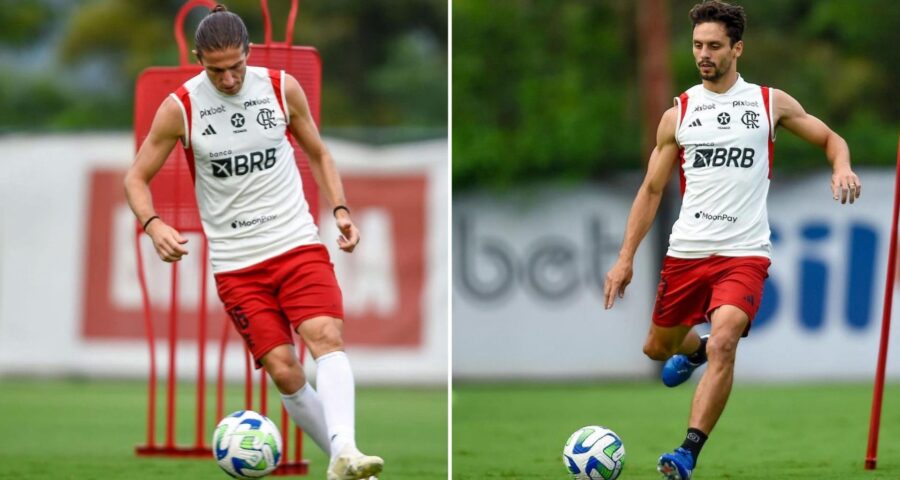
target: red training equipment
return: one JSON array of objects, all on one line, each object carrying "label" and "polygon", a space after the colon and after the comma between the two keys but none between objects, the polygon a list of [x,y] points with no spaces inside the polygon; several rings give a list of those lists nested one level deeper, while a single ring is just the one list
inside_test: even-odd
[{"label": "red training equipment", "polygon": [[898,217],[900,213],[900,142],[898,142],[897,170],[895,176],[895,189],[889,250],[889,256],[887,268],[881,333],[873,395],[868,442],[865,464],[865,470],[872,470],[876,469],[878,442],[885,376],[885,370],[890,330],[894,284],[896,276],[896,265]]}]

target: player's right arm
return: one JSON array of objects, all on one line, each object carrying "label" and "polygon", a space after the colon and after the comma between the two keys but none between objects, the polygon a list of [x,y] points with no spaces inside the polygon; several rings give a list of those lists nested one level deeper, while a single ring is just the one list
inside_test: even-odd
[{"label": "player's right arm", "polygon": [[[152,124],[149,134],[145,139],[124,179],[125,194],[130,207],[138,220],[142,225],[157,214],[153,207],[149,183],[163,165],[176,144],[185,134],[184,122],[180,107],[173,98],[167,97],[158,110]],[[151,238],[159,257],[166,262],[176,262],[189,252],[182,246],[187,242],[178,231],[168,225],[158,217],[147,225],[146,232]]]},{"label": "player's right arm", "polygon": [[632,280],[634,256],[640,243],[651,227],[656,214],[665,188],[674,167],[679,148],[675,139],[676,122],[679,111],[673,106],[663,114],[657,133],[657,144],[651,154],[646,175],[633,203],[627,222],[623,243],[617,261],[607,274],[604,289],[606,310],[612,308],[616,297],[623,298],[626,287]]}]

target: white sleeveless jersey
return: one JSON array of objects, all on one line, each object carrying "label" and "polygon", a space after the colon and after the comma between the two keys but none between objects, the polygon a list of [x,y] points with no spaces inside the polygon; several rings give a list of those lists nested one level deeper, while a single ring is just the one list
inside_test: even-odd
[{"label": "white sleeveless jersey", "polygon": [[680,148],[679,152],[682,198],[680,214],[672,229],[667,255],[679,258],[701,258],[713,255],[732,256],[770,256],[771,244],[766,204],[773,158],[774,127],[771,118],[773,107],[771,89],[748,83],[739,77],[737,81],[727,92],[719,94],[706,90],[701,84],[693,87],[674,100],[679,113],[676,125],[676,140]]},{"label": "white sleeveless jersey", "polygon": [[300,175],[288,136],[287,119],[289,115],[284,89],[284,72],[257,67],[247,67],[244,82],[238,94],[227,95],[218,91],[204,72],[187,81],[171,96],[177,100],[184,116],[186,136],[185,146],[204,232],[209,242],[209,254],[213,271],[217,273],[239,269],[259,263],[301,245],[321,243],[303,191]]}]

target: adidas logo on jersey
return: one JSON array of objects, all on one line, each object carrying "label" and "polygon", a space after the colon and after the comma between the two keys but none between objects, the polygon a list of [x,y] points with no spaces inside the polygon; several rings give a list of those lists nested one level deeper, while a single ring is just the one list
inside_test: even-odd
[{"label": "adidas logo on jersey", "polygon": [[690,122],[689,127],[697,127],[702,126],[700,119],[695,119],[691,124]]},{"label": "adidas logo on jersey", "polygon": [[202,136],[213,135],[217,134],[212,125],[208,125],[206,129],[202,132]]}]

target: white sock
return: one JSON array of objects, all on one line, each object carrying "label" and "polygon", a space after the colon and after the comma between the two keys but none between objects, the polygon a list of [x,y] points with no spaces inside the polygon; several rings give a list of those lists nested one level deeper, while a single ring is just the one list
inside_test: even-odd
[{"label": "white sock", "polygon": [[322,401],[314,388],[307,383],[295,393],[288,395],[282,394],[282,401],[291,419],[328,455],[330,454],[330,444],[328,438],[328,433]]},{"label": "white sock", "polygon": [[343,351],[337,351],[320,356],[317,360],[317,387],[322,403],[330,440],[331,454],[334,459],[344,447],[348,445],[355,450],[355,394],[354,379],[347,356]]}]

